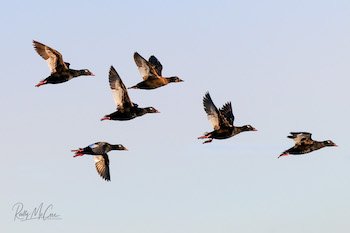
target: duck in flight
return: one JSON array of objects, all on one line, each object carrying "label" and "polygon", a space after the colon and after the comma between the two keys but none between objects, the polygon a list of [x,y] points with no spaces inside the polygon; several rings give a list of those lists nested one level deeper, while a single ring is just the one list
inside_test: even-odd
[{"label": "duck in flight", "polygon": [[231,102],[226,102],[221,109],[217,109],[210,96],[209,92],[207,92],[204,97],[203,100],[204,109],[208,116],[208,118],[212,125],[214,129],[212,132],[206,133],[202,136],[198,137],[198,139],[209,139],[202,143],[210,143],[214,139],[226,139],[234,136],[242,132],[249,131],[258,131],[250,125],[238,126],[233,125],[234,120],[234,116],[232,112],[232,107]]},{"label": "duck in flight", "polygon": [[170,77],[163,77],[162,74],[162,65],[156,57],[152,55],[149,59],[148,61],[136,52],[134,54],[134,59],[140,73],[143,79],[143,81],[135,85],[136,86],[129,87],[129,89],[155,89],[168,84],[172,82],[183,82],[183,80],[182,80],[176,76]]},{"label": "duck in flight", "polygon": [[119,144],[113,145],[106,142],[96,142],[84,148],[81,148],[74,150],[71,151],[75,153],[74,157],[82,156],[86,154],[94,156],[95,166],[98,173],[101,177],[107,181],[110,181],[110,177],[109,160],[107,153],[111,151],[112,150],[128,150],[123,145]]},{"label": "duck in flight", "polygon": [[311,152],[322,148],[328,146],[337,146],[335,143],[330,140],[322,141],[314,141],[311,137],[312,134],[308,132],[291,132],[289,136],[286,137],[293,139],[295,143],[295,145],[291,148],[285,151],[280,155],[277,157],[279,158],[282,156],[287,156],[290,154],[294,154],[294,155],[310,153]]},{"label": "duck in flight", "polygon": [[152,107],[139,108],[137,104],[133,103],[130,99],[126,88],[117,72],[112,65],[109,72],[109,82],[113,97],[118,110],[110,114],[104,116],[100,121],[107,120],[119,120],[121,121],[130,120],[148,113],[159,113],[159,111]]},{"label": "duck in flight", "polygon": [[63,61],[62,55],[57,51],[37,41],[33,41],[33,46],[36,51],[43,59],[47,61],[51,72],[51,75],[41,81],[34,86],[39,87],[46,84],[56,84],[66,82],[76,77],[84,75],[85,76],[94,76],[94,74],[87,69],[77,70],[71,69],[69,68],[70,64]]}]

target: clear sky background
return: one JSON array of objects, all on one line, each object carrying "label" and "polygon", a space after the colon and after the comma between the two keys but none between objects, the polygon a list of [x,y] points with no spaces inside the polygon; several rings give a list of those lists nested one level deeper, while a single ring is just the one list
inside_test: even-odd
[{"label": "clear sky background", "polygon": [[[57,232],[180,233],[257,233],[299,233],[350,232],[350,165],[349,149],[350,5],[348,0],[280,1],[276,0],[220,1],[9,1],[3,2],[0,11],[1,110],[0,131],[2,165],[0,171],[0,232]],[[147,58],[154,53],[162,63],[164,76],[176,75],[186,81],[150,91],[130,90],[129,94],[132,100],[142,106],[154,106],[161,114],[151,114],[126,122],[109,121],[99,122],[101,117],[116,110],[108,85],[108,72],[110,65],[114,65],[127,87],[142,81],[133,59],[135,50]],[[251,124],[260,131],[243,133],[233,138],[202,145],[197,137],[212,129],[202,106],[202,97],[208,90],[218,107],[231,100],[237,125]],[[50,73],[47,64],[32,48],[33,39],[57,49],[72,68],[88,68],[97,75],[93,78],[81,77],[61,85],[48,85],[38,88],[33,86]],[[70,150],[98,141],[120,143],[129,148],[128,152],[109,152],[112,182],[105,182],[96,173],[92,156],[73,158]],[[276,159],[279,154],[293,145],[293,141],[286,137],[290,131],[310,131],[315,140],[332,139],[339,147],[326,148],[304,156],[292,156]],[[54,221],[33,220],[24,222],[13,221],[14,212],[11,208],[17,202],[22,202],[28,210],[42,203],[54,205],[54,211],[62,216],[62,220]]]}]

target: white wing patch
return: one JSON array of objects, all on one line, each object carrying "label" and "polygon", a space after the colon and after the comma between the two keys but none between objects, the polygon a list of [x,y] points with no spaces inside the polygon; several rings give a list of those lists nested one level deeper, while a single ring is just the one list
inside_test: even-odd
[{"label": "white wing patch", "polygon": [[143,64],[140,68],[139,66],[138,69],[140,73],[144,80],[146,80],[149,76],[150,69],[149,68],[147,64],[143,62]]},{"label": "white wing patch", "polygon": [[119,108],[123,108],[123,102],[124,90],[123,92],[122,88],[117,87],[117,89],[113,89],[111,90],[112,92],[113,99],[118,109]]},{"label": "white wing patch", "polygon": [[219,118],[217,114],[211,114],[213,115],[208,115],[208,119],[211,123],[213,128],[215,129],[219,129],[220,128],[219,123]]},{"label": "white wing patch", "polygon": [[142,56],[137,53],[134,54],[134,59],[137,65],[139,71],[141,75],[144,80],[148,80],[147,79],[150,75],[150,68],[148,64],[147,60],[145,60]]},{"label": "white wing patch", "polygon": [[95,155],[94,158],[95,163],[100,162],[98,161],[104,160],[102,155]]},{"label": "white wing patch", "polygon": [[57,57],[46,45],[45,47],[45,51],[49,56],[49,58],[47,60],[49,68],[52,73],[56,72],[56,69]]},{"label": "white wing patch", "polygon": [[93,149],[99,146],[98,145],[98,144],[95,143],[88,146],[92,149]]}]

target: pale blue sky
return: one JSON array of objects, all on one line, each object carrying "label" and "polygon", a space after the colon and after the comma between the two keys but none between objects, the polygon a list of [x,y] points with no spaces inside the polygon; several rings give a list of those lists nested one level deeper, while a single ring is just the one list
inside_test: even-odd
[{"label": "pale blue sky", "polygon": [[[349,112],[350,44],[350,1],[257,1],[158,1],[28,1],[3,1],[0,11],[1,41],[1,89],[0,93],[2,112],[0,122],[2,157],[0,204],[0,232],[34,232],[203,233],[257,233],[286,233],[305,232],[309,233],[350,232],[350,201]],[[108,72],[110,65],[114,65],[127,87],[142,80],[131,55],[136,51],[145,57],[155,54],[162,63],[164,75],[177,75],[186,82],[150,91],[130,90],[129,94],[132,100],[142,106],[153,106],[161,112],[126,122],[99,122],[103,115],[113,112],[114,105],[108,84]],[[202,145],[197,137],[212,128],[202,107],[202,96],[209,90],[218,108],[227,101],[232,101],[236,125],[251,124],[260,131],[244,133],[233,138]],[[59,85],[51,85],[35,88],[36,83],[49,75],[48,64],[37,55],[32,46],[33,38],[60,51],[73,68],[88,68],[97,75],[93,78],[81,78]],[[97,175],[91,156],[72,158],[71,149],[88,145],[98,140],[122,144],[129,148],[128,152],[110,152],[111,183],[105,182]],[[311,131],[315,140],[332,139],[340,147],[322,149],[306,156],[293,156],[277,159],[278,154],[293,145],[293,141],[286,137],[290,131]],[[62,220],[47,222],[40,221],[14,222],[11,206],[20,201],[29,209],[43,202],[54,205],[54,210],[62,216]]]}]

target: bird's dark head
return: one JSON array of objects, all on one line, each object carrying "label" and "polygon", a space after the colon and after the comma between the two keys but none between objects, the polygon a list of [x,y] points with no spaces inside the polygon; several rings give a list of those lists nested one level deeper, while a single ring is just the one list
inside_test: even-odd
[{"label": "bird's dark head", "polygon": [[120,144],[114,144],[116,145],[111,145],[112,150],[129,150],[127,148]]},{"label": "bird's dark head", "polygon": [[242,127],[242,131],[257,131],[257,129],[256,129],[250,125],[245,125]]},{"label": "bird's dark head", "polygon": [[84,70],[79,70],[80,75],[89,76],[95,76],[91,71],[87,69],[82,69]]},{"label": "bird's dark head", "polygon": [[146,107],[145,110],[147,113],[161,113],[159,111],[152,107]]},{"label": "bird's dark head", "polygon": [[185,82],[183,80],[176,76],[175,76],[168,78],[169,80],[169,82]]},{"label": "bird's dark head", "polygon": [[324,141],[324,145],[327,146],[337,146],[335,143],[330,140],[326,140],[328,141]]}]

